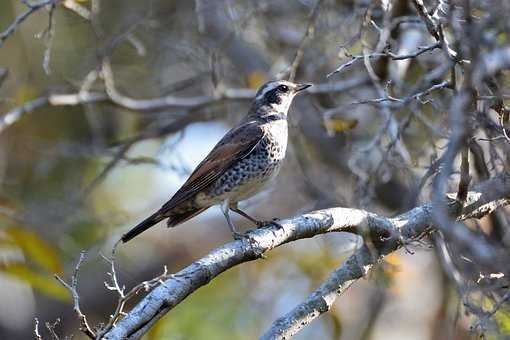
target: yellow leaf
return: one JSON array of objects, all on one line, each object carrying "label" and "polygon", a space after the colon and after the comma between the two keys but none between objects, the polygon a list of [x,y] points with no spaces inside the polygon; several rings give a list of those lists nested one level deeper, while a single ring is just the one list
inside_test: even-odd
[{"label": "yellow leaf", "polygon": [[393,253],[391,253],[384,258],[386,262],[392,265],[393,266],[398,267],[402,265],[402,260],[400,255]]},{"label": "yellow leaf", "polygon": [[11,264],[0,267],[0,270],[7,274],[27,283],[32,287],[47,295],[63,301],[69,301],[70,297],[69,293],[53,276],[48,274],[46,275],[35,272],[30,269],[25,265],[21,263]]},{"label": "yellow leaf", "polygon": [[30,261],[32,261],[47,271],[52,274],[57,273],[61,273],[63,269],[62,263],[58,257],[54,247],[34,233],[26,230],[18,226],[14,226],[2,230],[7,234],[7,239],[20,248]]},{"label": "yellow leaf", "polygon": [[324,121],[324,125],[329,136],[333,136],[337,133],[340,133],[349,130],[353,129],[357,126],[358,122],[356,119],[329,118],[325,118]]},{"label": "yellow leaf", "polygon": [[248,87],[252,89],[257,89],[266,81],[266,77],[264,73],[258,71],[254,71],[248,75],[247,84],[248,82]]}]

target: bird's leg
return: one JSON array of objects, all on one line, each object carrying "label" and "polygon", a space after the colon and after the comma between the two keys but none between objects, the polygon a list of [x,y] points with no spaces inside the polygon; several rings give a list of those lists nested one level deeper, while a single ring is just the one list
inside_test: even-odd
[{"label": "bird's leg", "polygon": [[230,205],[230,210],[244,217],[252,222],[258,226],[260,226],[264,224],[264,222],[262,221],[260,221],[251,216],[237,207],[237,202],[234,206]]},{"label": "bird's leg", "polygon": [[238,240],[244,237],[244,235],[243,234],[238,232],[235,227],[232,221],[231,220],[229,213],[230,208],[229,207],[229,201],[225,199],[225,202],[221,205],[221,209],[227,221],[227,223],[232,233],[234,239]]},{"label": "bird's leg", "polygon": [[237,202],[234,204],[230,204],[230,210],[244,217],[254,223],[259,228],[260,228],[268,224],[272,224],[277,226],[281,228],[282,226],[278,223],[278,219],[274,219],[271,221],[264,221],[258,220],[254,218],[245,212],[238,208],[238,204]]}]

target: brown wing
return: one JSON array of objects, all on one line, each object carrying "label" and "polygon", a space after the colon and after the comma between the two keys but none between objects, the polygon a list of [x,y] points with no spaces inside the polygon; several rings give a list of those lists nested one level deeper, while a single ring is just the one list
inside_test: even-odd
[{"label": "brown wing", "polygon": [[216,180],[228,169],[235,163],[248,155],[259,143],[264,135],[264,131],[257,122],[251,121],[229,131],[217,144],[202,162],[198,165],[189,178],[171,199],[160,208],[160,212],[166,212],[198,193]]}]

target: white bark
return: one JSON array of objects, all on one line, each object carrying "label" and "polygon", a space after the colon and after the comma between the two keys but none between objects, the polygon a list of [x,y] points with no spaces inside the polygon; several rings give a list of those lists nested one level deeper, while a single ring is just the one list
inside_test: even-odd
[{"label": "white bark", "polygon": [[[358,250],[317,289],[309,298],[286,315],[275,322],[262,339],[284,339],[290,337],[323,313],[327,311],[337,296],[341,294],[357,279],[362,277],[372,264],[383,256],[401,247],[403,240],[415,239],[432,227],[432,204],[425,204],[393,218],[386,218],[362,210],[345,208],[334,208],[317,211],[293,218],[280,221],[281,227],[272,225],[249,232],[250,239],[230,242],[216,249],[172,276],[142,299],[114,328],[104,335],[104,339],[137,339],[147,332],[154,323],[196,290],[209,282],[224,271],[241,263],[260,258],[263,253],[288,242],[329,232],[345,231],[362,235],[371,235],[370,239],[375,248],[364,246]],[[486,215],[502,204],[507,204],[510,196],[510,173],[503,173],[498,176],[477,186],[469,193],[466,207],[462,211],[461,218]],[[483,248],[472,248],[476,256],[476,251]]]}]

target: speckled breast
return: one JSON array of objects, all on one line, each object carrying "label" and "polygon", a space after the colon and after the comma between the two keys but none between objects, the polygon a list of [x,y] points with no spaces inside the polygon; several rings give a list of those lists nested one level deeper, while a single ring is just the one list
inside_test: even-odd
[{"label": "speckled breast", "polygon": [[264,124],[265,135],[261,141],[249,155],[235,164],[232,168],[224,173],[214,184],[206,195],[205,199],[214,201],[214,205],[228,198],[232,202],[240,201],[250,197],[259,192],[277,175],[279,171],[286,152],[288,132],[286,119]]}]

